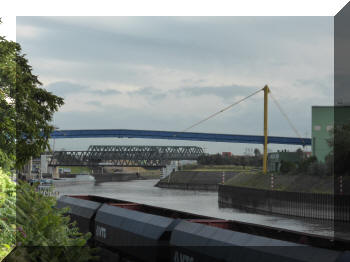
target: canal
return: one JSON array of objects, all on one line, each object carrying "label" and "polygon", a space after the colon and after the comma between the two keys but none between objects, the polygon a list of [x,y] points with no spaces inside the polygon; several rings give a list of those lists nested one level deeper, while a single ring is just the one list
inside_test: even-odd
[{"label": "canal", "polygon": [[124,182],[113,182],[94,184],[85,184],[64,186],[60,186],[56,189],[60,195],[65,195],[70,194],[74,195],[83,194],[97,195],[145,204],[173,209],[214,217],[258,224],[314,234],[332,236],[334,227],[332,221],[326,221],[310,219],[294,218],[272,215],[257,214],[230,208],[219,208],[218,203],[218,192],[193,191],[159,188],[154,186],[158,180],[135,180]]}]

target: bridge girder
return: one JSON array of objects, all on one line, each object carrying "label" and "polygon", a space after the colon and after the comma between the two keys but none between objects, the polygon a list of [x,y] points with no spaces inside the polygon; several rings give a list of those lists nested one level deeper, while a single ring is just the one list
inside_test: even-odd
[{"label": "bridge girder", "polygon": [[89,147],[87,151],[55,151],[49,164],[51,166],[130,166],[159,167],[166,166],[166,164],[173,160],[197,160],[200,155],[204,154],[203,148],[192,146],[123,146],[93,145]]},{"label": "bridge girder", "polygon": [[[215,133],[182,132],[167,131],[145,130],[117,129],[97,129],[95,130],[56,130],[51,133],[51,138],[55,139],[72,138],[110,138],[114,137],[119,138],[133,138],[156,139],[178,140],[199,141],[215,142],[238,143],[260,144],[264,144],[264,136],[254,135],[221,134]],[[311,138],[286,137],[268,136],[268,143],[273,144],[306,145],[311,145]]]}]

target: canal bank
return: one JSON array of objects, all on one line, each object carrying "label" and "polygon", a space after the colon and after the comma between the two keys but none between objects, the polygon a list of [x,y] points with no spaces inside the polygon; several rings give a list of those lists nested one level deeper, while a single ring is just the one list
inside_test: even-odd
[{"label": "canal bank", "polygon": [[221,207],[225,207],[238,208],[255,212],[262,212],[276,214],[303,217],[308,218],[332,220],[344,222],[350,222],[350,195],[328,194],[315,193],[295,192],[272,190],[268,190],[244,187],[240,187],[223,185],[219,185],[218,190],[218,202]]},{"label": "canal bank", "polygon": [[251,212],[292,216],[316,219],[333,220],[345,222],[350,222],[350,197],[336,193],[336,195],[332,194],[334,189],[333,178],[325,176],[321,177],[301,175],[274,175],[274,187],[271,191],[271,175],[265,175],[260,173],[224,172],[225,176],[223,179],[223,172],[203,171],[179,171],[173,173],[168,177],[158,182],[156,186],[162,188],[188,190],[195,190],[218,191],[218,202],[221,208],[237,208]]}]

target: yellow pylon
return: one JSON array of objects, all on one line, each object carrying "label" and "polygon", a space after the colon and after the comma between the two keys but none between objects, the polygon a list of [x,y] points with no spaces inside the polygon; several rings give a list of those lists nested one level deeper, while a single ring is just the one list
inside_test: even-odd
[{"label": "yellow pylon", "polygon": [[268,135],[268,98],[269,88],[266,84],[264,88],[263,87],[264,93],[264,145],[263,164],[263,173],[266,174],[267,172],[267,153]]}]

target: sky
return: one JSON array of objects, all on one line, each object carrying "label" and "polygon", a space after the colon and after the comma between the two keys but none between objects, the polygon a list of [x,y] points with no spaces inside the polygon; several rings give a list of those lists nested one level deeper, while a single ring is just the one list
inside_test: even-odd
[{"label": "sky", "polygon": [[[262,88],[267,84],[301,135],[305,137],[311,137],[311,105],[333,105],[333,16],[311,17],[134,17],[42,17],[18,16],[16,22],[16,37],[40,81],[45,89],[65,99],[65,105],[54,115],[54,124],[62,129],[139,129],[181,131],[208,116]],[[261,92],[246,101],[190,130],[195,132],[263,135],[263,93]],[[262,145],[134,139],[55,139],[55,149],[82,150],[93,144],[200,145],[210,153],[228,151],[239,154],[256,147],[262,150]],[[297,136],[270,98],[269,105],[269,136]],[[269,145],[270,150],[285,149],[293,150],[297,147],[279,145]]]}]

